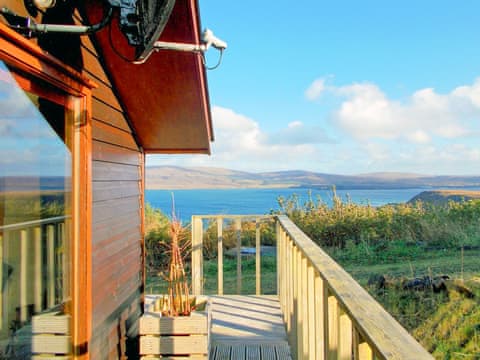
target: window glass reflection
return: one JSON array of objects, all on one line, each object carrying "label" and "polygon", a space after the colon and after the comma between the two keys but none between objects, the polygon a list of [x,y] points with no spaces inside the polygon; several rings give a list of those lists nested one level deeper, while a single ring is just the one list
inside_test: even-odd
[{"label": "window glass reflection", "polygon": [[0,279],[0,352],[17,359],[30,358],[30,346],[31,332],[29,324],[33,315],[54,309],[67,311],[69,298],[69,259],[71,198],[71,116],[59,99],[67,100],[66,96],[55,97],[54,101],[42,95],[25,91],[19,87],[5,64],[0,62]]}]

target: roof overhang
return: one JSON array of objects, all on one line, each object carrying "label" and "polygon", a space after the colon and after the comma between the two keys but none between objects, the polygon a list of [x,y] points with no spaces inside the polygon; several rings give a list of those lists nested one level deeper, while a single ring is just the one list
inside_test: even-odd
[{"label": "roof overhang", "polygon": [[[133,59],[135,50],[127,42],[118,25],[118,16],[116,16],[110,26],[92,36],[106,72],[122,105],[140,146],[148,153],[210,153],[210,141],[213,141],[213,133],[205,67],[201,54],[180,52],[165,50],[152,54],[144,64],[136,65],[125,60],[119,54],[128,59]],[[160,40],[200,44],[200,24],[197,0],[177,0]],[[86,0],[85,5],[85,15],[90,23],[98,23],[104,15],[102,2],[95,0]]]}]

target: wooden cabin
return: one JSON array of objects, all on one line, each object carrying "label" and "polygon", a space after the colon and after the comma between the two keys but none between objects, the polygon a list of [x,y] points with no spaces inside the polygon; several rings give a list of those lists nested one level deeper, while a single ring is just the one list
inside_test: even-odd
[{"label": "wooden cabin", "polygon": [[[200,54],[166,51],[155,53],[144,64],[136,65],[130,62],[134,52],[119,29],[118,14],[114,13],[112,22],[97,33],[86,36],[47,33],[30,39],[9,28],[4,18],[0,20],[0,170],[0,276],[2,282],[0,302],[0,357],[27,359],[47,351],[48,345],[64,346],[68,353],[61,359],[117,359],[136,358],[138,319],[142,311],[144,277],[143,223],[145,154],[150,153],[209,153],[213,138],[205,69]],[[200,21],[197,0],[177,0],[161,37],[165,41],[200,43]],[[76,1],[66,0],[36,16],[34,21],[62,24],[98,23],[105,15],[103,2],[94,0]],[[0,7],[6,7],[20,16],[29,16],[22,0],[0,0]]]},{"label": "wooden cabin", "polygon": [[[144,201],[145,155],[149,153],[209,153],[213,138],[205,69],[200,54],[165,51],[153,54],[143,65],[133,64],[134,50],[120,31],[117,11],[107,26],[90,36],[47,34],[32,38],[11,29],[3,18],[0,22],[0,359],[134,359],[139,357],[139,320],[143,312],[144,294]],[[213,302],[210,352],[194,358],[229,359],[433,359],[364,289],[285,216],[215,216],[193,216],[192,223],[192,287],[195,295],[203,294],[203,221],[216,221],[218,240],[218,288]],[[234,221],[237,240],[237,290],[241,293],[241,223],[253,220],[256,224],[256,295],[223,296],[223,222]],[[96,0],[57,0],[55,6],[42,13],[24,7],[30,1],[0,0],[0,8],[6,7],[20,16],[34,16],[36,22],[60,24],[101,23],[107,14],[103,2]],[[200,22],[197,0],[177,0],[160,39],[169,42],[200,43]],[[262,296],[260,278],[260,243],[259,223],[265,219],[275,223],[276,253],[276,294]],[[146,359],[159,358],[145,350]],[[189,348],[189,339],[182,341]]]}]

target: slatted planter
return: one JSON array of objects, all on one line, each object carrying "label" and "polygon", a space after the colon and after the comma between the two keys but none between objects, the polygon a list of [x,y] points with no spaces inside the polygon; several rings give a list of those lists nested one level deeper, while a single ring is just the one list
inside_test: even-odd
[{"label": "slatted planter", "polygon": [[176,360],[185,358],[192,359],[208,359],[211,324],[211,315],[210,302],[205,297],[201,299],[197,298],[197,303],[205,303],[205,310],[199,311],[193,311],[190,316],[168,317],[162,317],[159,311],[156,311],[154,304],[160,296],[147,296],[145,306],[145,313],[140,319],[139,323],[140,343],[140,353],[142,356],[141,360],[172,358]]},{"label": "slatted planter", "polygon": [[70,315],[66,315],[58,312],[49,313],[37,315],[32,317],[32,353],[34,354],[31,359],[54,360],[64,360],[71,359],[70,353],[71,355]]}]

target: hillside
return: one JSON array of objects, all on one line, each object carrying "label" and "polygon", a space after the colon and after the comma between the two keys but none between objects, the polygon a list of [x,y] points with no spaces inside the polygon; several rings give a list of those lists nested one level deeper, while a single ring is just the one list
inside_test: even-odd
[{"label": "hillside", "polygon": [[146,167],[146,189],[207,189],[250,188],[306,187],[313,188],[329,188],[334,185],[339,189],[380,189],[446,187],[480,186],[480,176],[430,176],[418,174],[402,173],[377,173],[354,175],[343,175],[329,174],[298,170],[255,173],[220,168],[200,167],[189,168],[170,166]]},{"label": "hillside", "polygon": [[466,201],[476,199],[480,199],[480,191],[456,190],[438,190],[434,191],[426,191],[422,192],[411,199],[408,203],[414,203],[418,201],[429,203],[436,205],[444,205],[451,201],[457,202],[462,201]]}]

